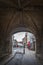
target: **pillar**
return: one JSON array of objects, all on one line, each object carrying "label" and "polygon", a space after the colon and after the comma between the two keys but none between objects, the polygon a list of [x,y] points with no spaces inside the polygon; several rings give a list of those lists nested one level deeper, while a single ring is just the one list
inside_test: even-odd
[{"label": "pillar", "polygon": [[41,55],[40,56],[41,52],[41,35],[37,34],[36,37],[36,55],[39,59]]}]

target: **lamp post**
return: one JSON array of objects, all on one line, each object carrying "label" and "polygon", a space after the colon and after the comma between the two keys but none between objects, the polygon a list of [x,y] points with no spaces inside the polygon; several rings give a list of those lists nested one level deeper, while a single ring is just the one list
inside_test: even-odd
[{"label": "lamp post", "polygon": [[25,48],[27,45],[27,32],[26,32],[24,40],[24,48],[23,51],[25,55]]},{"label": "lamp post", "polygon": [[25,36],[26,40],[26,44],[25,44],[27,47],[27,31]]}]

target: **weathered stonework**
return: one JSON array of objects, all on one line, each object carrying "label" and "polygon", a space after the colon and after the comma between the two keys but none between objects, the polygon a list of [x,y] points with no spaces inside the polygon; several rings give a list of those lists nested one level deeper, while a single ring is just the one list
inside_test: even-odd
[{"label": "weathered stonework", "polygon": [[[37,1],[34,1],[34,0],[32,1],[32,3],[30,2],[30,5],[27,0],[24,0],[25,1],[24,3],[23,2],[21,3],[22,4],[22,6],[19,5],[19,2],[17,1],[18,4],[16,4],[16,0],[13,1],[13,0],[12,0],[12,2],[9,0],[9,4],[7,0],[6,1],[5,0],[0,0],[0,6],[1,8],[0,8],[0,58],[5,56],[11,54],[12,51],[12,41],[11,41],[11,38],[12,36],[15,32],[19,32],[19,31],[29,31],[29,32],[32,32],[35,36],[36,37],[36,53],[38,57],[39,54],[40,58],[43,58],[43,36],[41,34],[43,34],[43,33],[40,32],[43,32],[43,7],[42,7],[43,4],[41,5],[41,1],[43,3],[42,0],[40,0],[40,3],[37,3]],[[17,31],[16,28],[20,28]],[[13,2],[15,3],[13,4]],[[2,3],[4,4],[2,5]],[[25,5],[26,3],[27,5]],[[34,4],[34,3],[36,3]],[[36,4],[38,4],[36,5]],[[34,3],[33,2],[34,2]],[[28,3],[28,4],[27,4]],[[25,8],[24,8],[25,7]]]}]

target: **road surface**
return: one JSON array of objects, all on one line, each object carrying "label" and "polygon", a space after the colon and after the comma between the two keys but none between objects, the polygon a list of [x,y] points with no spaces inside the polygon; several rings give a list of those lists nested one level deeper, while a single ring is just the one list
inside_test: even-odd
[{"label": "road surface", "polygon": [[21,53],[17,53],[13,58],[13,59],[9,61],[6,65],[42,65],[40,63],[35,56],[35,52],[27,49],[26,47],[25,52],[25,54]]}]

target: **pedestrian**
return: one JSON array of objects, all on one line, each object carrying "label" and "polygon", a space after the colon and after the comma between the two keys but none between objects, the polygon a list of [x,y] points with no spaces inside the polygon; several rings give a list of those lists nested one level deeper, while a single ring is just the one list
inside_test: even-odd
[{"label": "pedestrian", "polygon": [[28,48],[29,50],[30,48],[30,40],[27,44]]}]

